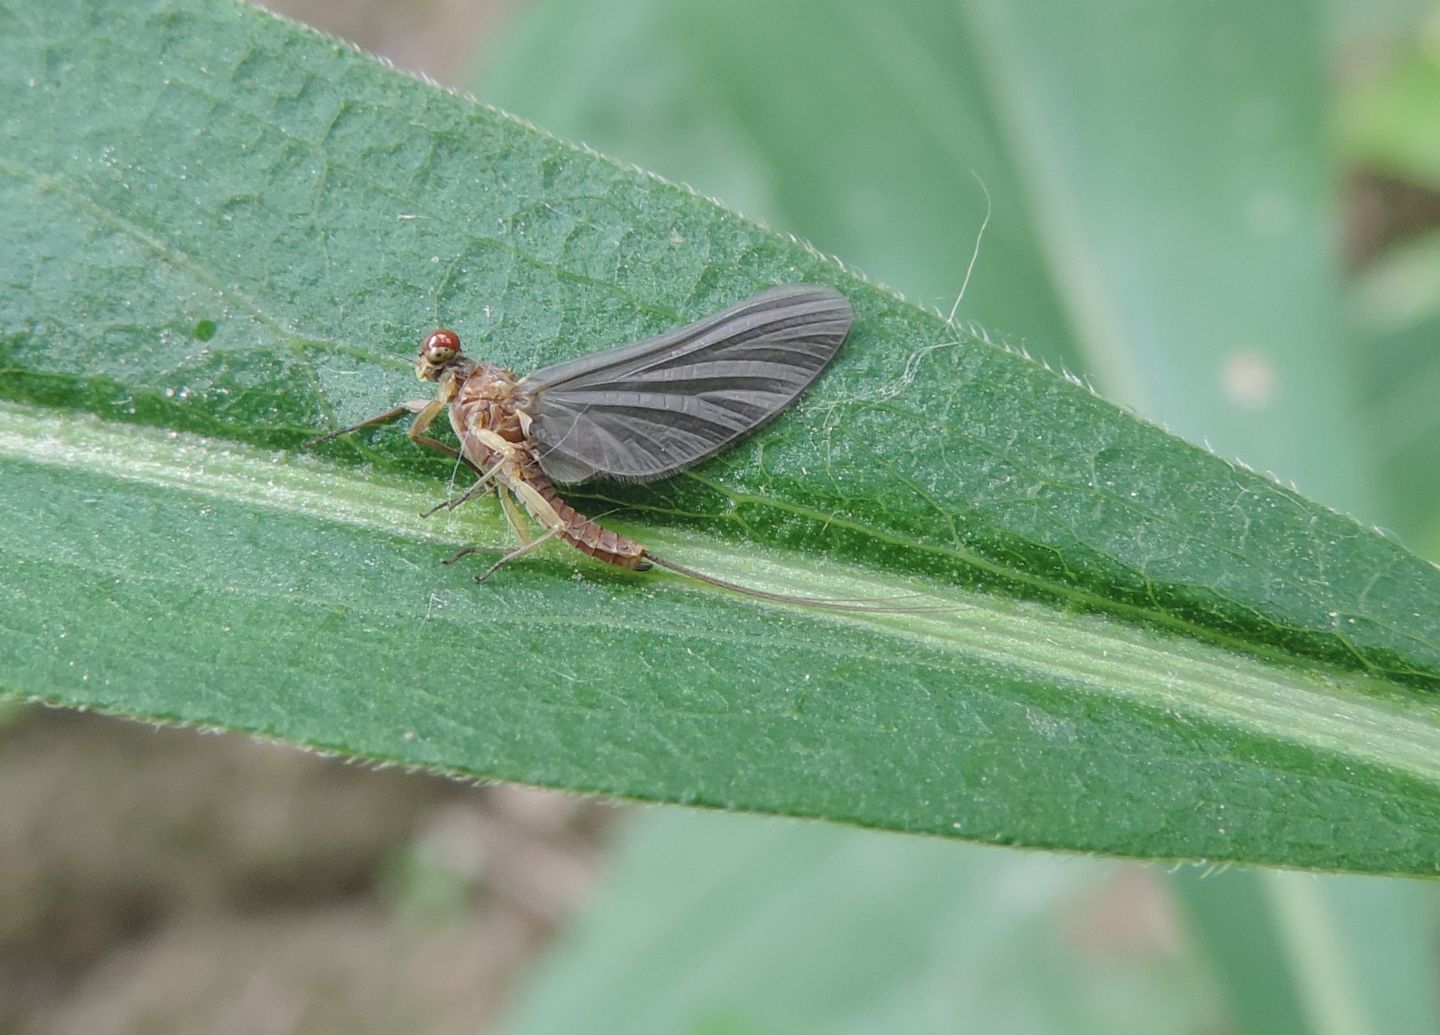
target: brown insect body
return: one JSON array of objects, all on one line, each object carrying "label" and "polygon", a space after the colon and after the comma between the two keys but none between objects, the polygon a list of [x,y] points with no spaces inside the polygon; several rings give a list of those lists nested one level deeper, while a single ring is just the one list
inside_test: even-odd
[{"label": "brown insect body", "polygon": [[642,546],[584,516],[561,498],[550,478],[543,471],[533,443],[525,435],[531,416],[522,408],[524,393],[513,373],[488,363],[473,363],[457,352],[452,366],[440,368],[441,397],[449,396],[449,419],[466,457],[479,470],[493,473],[492,478],[518,499],[536,521],[566,542],[594,558],[629,570],[644,571],[652,566]]}]

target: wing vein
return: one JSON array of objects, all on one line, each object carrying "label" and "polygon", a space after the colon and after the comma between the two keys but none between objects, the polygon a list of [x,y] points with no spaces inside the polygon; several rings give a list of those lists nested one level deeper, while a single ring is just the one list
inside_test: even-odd
[{"label": "wing vein", "polygon": [[535,372],[521,382],[542,467],[556,482],[581,482],[595,477],[639,482],[665,477],[700,462],[776,416],[812,382],[836,355],[854,320],[851,304],[835,290],[817,285],[792,285],[766,291],[728,310],[639,343],[562,362]]}]

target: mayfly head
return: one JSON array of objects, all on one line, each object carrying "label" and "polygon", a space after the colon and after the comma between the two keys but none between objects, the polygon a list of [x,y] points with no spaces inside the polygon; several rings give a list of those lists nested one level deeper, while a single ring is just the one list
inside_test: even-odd
[{"label": "mayfly head", "polygon": [[454,331],[442,328],[432,331],[423,341],[416,359],[416,373],[419,380],[437,382],[448,369],[471,363],[462,353],[459,336]]}]

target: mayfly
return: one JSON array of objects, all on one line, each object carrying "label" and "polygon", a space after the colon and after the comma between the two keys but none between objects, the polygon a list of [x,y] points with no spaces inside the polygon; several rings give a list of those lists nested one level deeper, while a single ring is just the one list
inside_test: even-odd
[{"label": "mayfly", "polygon": [[[674,475],[710,457],[777,416],[827,367],[846,339],[855,316],[846,297],[829,287],[801,284],[773,288],[717,314],[641,342],[560,362],[519,378],[506,369],[465,356],[455,331],[433,330],[423,341],[414,367],[420,380],[439,383],[434,399],[408,402],[306,444],[311,444],[413,413],[408,438],[463,462],[479,477],[467,491],[431,510],[450,509],[494,488],[520,544],[476,579],[480,580],[554,536],[602,562],[640,572],[654,565],[731,590],[773,600],[846,610],[870,609],[859,603],[774,594],[724,581],[664,559],[640,544],[582,515],[560,497],[555,484],[578,485],[597,480],[646,482]],[[447,407],[460,450],[430,437],[426,432]],[[531,539],[515,507],[516,500],[545,531]]]}]

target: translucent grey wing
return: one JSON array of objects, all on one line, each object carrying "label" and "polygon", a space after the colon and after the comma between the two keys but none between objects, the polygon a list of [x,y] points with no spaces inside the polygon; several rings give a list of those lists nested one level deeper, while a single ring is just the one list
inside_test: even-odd
[{"label": "translucent grey wing", "polygon": [[804,284],[773,288],[723,312],[643,342],[548,366],[520,381],[522,407],[532,416],[528,436],[538,444],[540,466],[556,482],[573,483],[597,477],[628,481],[647,481],[671,475],[703,460],[774,417],[806,388],[835,356],[854,320],[850,301],[831,288]]}]

